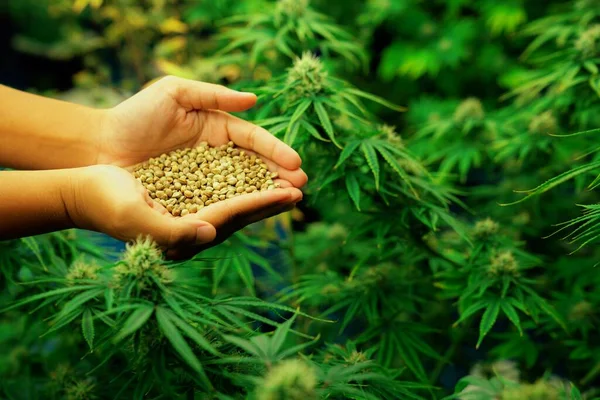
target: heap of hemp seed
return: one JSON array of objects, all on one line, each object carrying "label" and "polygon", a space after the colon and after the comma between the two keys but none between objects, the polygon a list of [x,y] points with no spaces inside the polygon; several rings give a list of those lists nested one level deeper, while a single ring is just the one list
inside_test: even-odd
[{"label": "heap of hemp seed", "polygon": [[231,141],[227,144],[217,147],[211,147],[205,142],[194,148],[179,149],[150,159],[136,167],[133,172],[134,177],[139,180],[148,191],[150,196],[166,208],[168,212],[175,216],[183,216],[194,213],[211,204],[244,194],[273,189],[280,186],[273,181],[278,177],[277,172],[270,172],[264,161],[255,155],[238,148]]}]

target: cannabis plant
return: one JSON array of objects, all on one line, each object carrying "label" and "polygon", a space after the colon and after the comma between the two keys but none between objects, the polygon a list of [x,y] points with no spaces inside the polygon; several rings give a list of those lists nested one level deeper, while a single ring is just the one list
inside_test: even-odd
[{"label": "cannabis plant", "polygon": [[[600,3],[596,0],[533,2],[518,1],[346,1],[344,5],[322,0],[183,1],[76,0],[26,4],[43,15],[54,35],[44,43],[35,29],[21,27],[13,43],[18,50],[54,58],[79,58],[82,68],[70,93],[46,93],[100,107],[110,106],[163,73],[218,83],[258,93],[258,106],[240,115],[267,129],[301,153],[309,179],[303,203],[296,210],[246,228],[223,243],[184,261],[167,260],[150,237],[141,237],[115,254],[83,232],[64,232],[0,243],[0,394],[9,399],[329,399],[594,399],[598,394],[600,347],[597,338],[600,276],[597,272],[600,211],[597,194],[599,162],[596,138],[599,131]],[[23,21],[27,8],[11,0],[11,18]]]}]

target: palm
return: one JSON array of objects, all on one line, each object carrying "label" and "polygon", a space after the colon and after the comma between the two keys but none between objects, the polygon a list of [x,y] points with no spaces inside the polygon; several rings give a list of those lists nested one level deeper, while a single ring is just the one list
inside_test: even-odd
[{"label": "palm", "polygon": [[297,153],[263,129],[253,124],[235,117],[226,112],[247,110],[255,104],[257,98],[252,94],[238,92],[219,86],[171,77],[167,79],[163,79],[143,90],[110,111],[107,127],[100,148],[99,163],[128,167],[164,153],[180,148],[191,147],[204,140],[213,146],[219,146],[231,140],[238,146],[254,152],[263,158],[271,170],[279,173],[282,186],[302,187],[308,178],[300,168],[301,160]]},{"label": "palm", "polygon": [[146,160],[150,158],[175,149],[193,146],[198,142],[203,131],[201,111],[188,112],[172,98],[164,94],[149,101],[141,102],[134,97],[118,106],[113,111],[113,119],[103,153],[105,158],[101,162],[122,166],[129,166]]},{"label": "palm", "polygon": [[[253,193],[210,205],[199,212],[178,219],[182,223],[200,221],[210,224],[216,228],[217,235],[214,241],[201,247],[211,246],[223,240],[233,232],[248,224],[287,210],[303,197],[298,189],[307,182],[306,174],[300,169],[301,159],[295,151],[274,137],[264,129],[226,113],[246,110],[256,103],[255,95],[241,93],[218,86],[171,77],[157,82],[109,111],[104,131],[99,146],[98,163],[127,168],[153,157],[179,148],[192,147],[204,141],[215,147],[232,141],[237,145],[261,156],[271,170],[279,174],[281,188],[272,191]],[[124,203],[135,205],[134,210],[146,210],[145,216],[138,218],[139,223],[131,224],[129,237],[137,231],[151,233],[158,226],[171,224],[168,220],[174,218],[160,205],[151,199],[129,173],[122,170],[109,179],[121,182],[123,189],[117,192],[129,193],[130,200]],[[194,247],[186,249],[170,248],[171,256],[176,257],[188,255],[199,248]],[[169,247],[171,239],[161,241]],[[171,232],[163,235],[170,238]]]}]

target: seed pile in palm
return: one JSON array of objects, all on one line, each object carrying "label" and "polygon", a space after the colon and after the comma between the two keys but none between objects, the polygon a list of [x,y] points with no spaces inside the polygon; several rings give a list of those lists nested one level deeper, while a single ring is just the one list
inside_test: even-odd
[{"label": "seed pile in palm", "polygon": [[278,176],[277,172],[270,172],[264,161],[255,155],[238,148],[232,142],[218,147],[213,147],[204,142],[194,148],[179,149],[149,160],[137,166],[134,170],[134,177],[140,181],[148,191],[151,198],[159,202],[174,216],[182,216],[196,212],[208,205],[244,194],[273,189],[279,186],[274,180]]}]

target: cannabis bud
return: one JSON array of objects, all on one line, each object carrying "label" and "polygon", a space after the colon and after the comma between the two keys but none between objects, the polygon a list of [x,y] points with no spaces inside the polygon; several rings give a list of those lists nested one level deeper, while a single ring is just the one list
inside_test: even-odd
[{"label": "cannabis bud", "polygon": [[566,398],[561,394],[569,392],[567,384],[559,379],[555,378],[551,378],[547,380],[541,379],[533,383],[523,383],[518,386],[512,387],[506,387],[502,392],[500,398],[502,400],[519,400],[523,399],[534,400],[557,400]]},{"label": "cannabis bud", "polygon": [[499,276],[500,275],[507,275],[518,276],[519,272],[518,273],[519,265],[511,251],[503,251],[491,257],[489,266],[488,271],[491,275]]},{"label": "cannabis bud", "polygon": [[330,295],[334,295],[340,292],[340,289],[338,285],[332,284],[331,283],[326,285],[321,289],[321,290],[320,294],[324,296]]},{"label": "cannabis bud", "polygon": [[405,147],[404,146],[401,136],[396,132],[395,126],[386,125],[384,124],[379,127],[379,130],[383,136],[387,139],[388,142],[399,148]]},{"label": "cannabis bud", "polygon": [[339,223],[335,223],[330,226],[328,233],[328,238],[332,240],[345,240],[348,235],[348,229],[343,225]]},{"label": "cannabis bud", "polygon": [[556,119],[551,111],[547,111],[533,117],[530,122],[528,128],[529,132],[533,134],[553,134],[557,133],[558,127],[558,123]]},{"label": "cannabis bud", "polygon": [[124,277],[131,276],[137,278],[143,277],[149,273],[153,273],[164,283],[172,281],[171,272],[163,263],[164,262],[162,253],[157,244],[149,237],[143,237],[139,236],[133,244],[127,244],[126,250],[122,258],[122,263],[115,267],[115,279],[117,282]]},{"label": "cannabis bud", "polygon": [[593,57],[599,52],[600,48],[599,44],[600,36],[600,24],[596,24],[581,33],[579,37],[575,43],[575,48],[581,52],[584,57]]},{"label": "cannabis bud", "polygon": [[344,357],[344,359],[347,363],[352,365],[368,361],[368,359],[366,355],[362,352],[361,352],[354,350],[348,357]]},{"label": "cannabis bud", "polygon": [[569,320],[574,321],[582,321],[593,313],[593,308],[592,304],[586,301],[580,301],[572,307],[568,316]]},{"label": "cannabis bud", "polygon": [[520,371],[516,362],[508,360],[499,360],[489,363],[478,363],[470,370],[470,375],[486,379],[498,376],[510,381],[517,382],[520,380]]},{"label": "cannabis bud", "polygon": [[296,359],[284,361],[275,366],[266,376],[262,386],[258,388],[257,400],[316,400],[317,396],[315,389],[317,381],[314,370],[304,362]]},{"label": "cannabis bud", "polygon": [[296,59],[292,68],[288,70],[287,83],[292,87],[295,92],[291,101],[304,97],[309,97],[318,94],[324,90],[327,74],[320,59],[310,52],[305,52],[301,57]]},{"label": "cannabis bud", "polygon": [[90,377],[86,379],[79,381],[74,382],[65,388],[65,400],[90,400],[98,398],[94,393],[95,389],[95,384]]},{"label": "cannabis bud", "polygon": [[290,19],[297,19],[304,15],[309,5],[309,0],[279,0],[276,5],[276,15],[279,16],[286,17]]},{"label": "cannabis bud", "polygon": [[498,232],[499,228],[499,224],[490,218],[486,218],[486,219],[476,222],[474,229],[474,236],[481,239],[485,239],[490,237],[494,235]]},{"label": "cannabis bud", "polygon": [[98,278],[97,271],[101,268],[93,262],[87,263],[83,260],[80,259],[73,262],[66,276],[65,276],[68,281],[72,281],[76,280],[85,279],[94,280]]},{"label": "cannabis bud", "polygon": [[459,104],[455,111],[453,117],[456,123],[462,123],[468,120],[482,120],[485,115],[483,107],[480,100],[476,98],[472,97],[466,99]]}]

